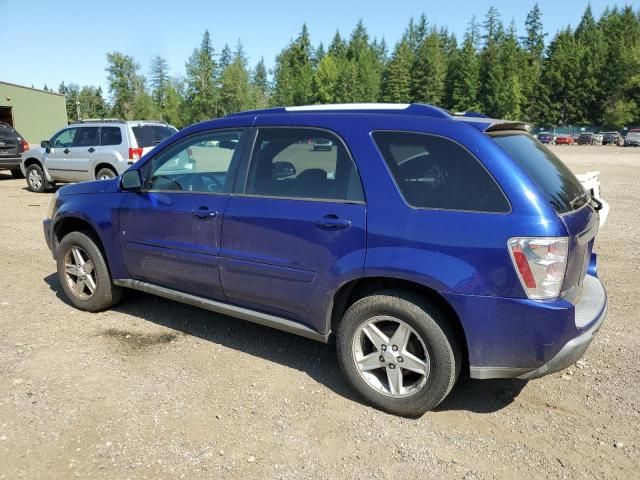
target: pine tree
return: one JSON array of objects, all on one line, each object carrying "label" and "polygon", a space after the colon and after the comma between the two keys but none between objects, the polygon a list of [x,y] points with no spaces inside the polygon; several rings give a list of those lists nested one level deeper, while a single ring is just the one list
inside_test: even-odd
[{"label": "pine tree", "polygon": [[483,37],[484,47],[480,56],[480,70],[479,75],[480,79],[479,100],[483,108],[484,113],[493,117],[499,117],[502,107],[502,89],[504,88],[503,77],[503,69],[500,63],[500,47],[499,43],[503,35],[503,27],[499,13],[494,7],[491,7],[486,16],[483,25],[485,33]]},{"label": "pine tree", "polygon": [[297,38],[277,56],[274,74],[274,90],[272,101],[275,105],[302,105],[310,103],[314,96],[312,90],[313,70],[311,62],[311,43],[306,23]]},{"label": "pine tree", "polygon": [[501,107],[499,111],[499,117],[508,119],[517,120],[522,117],[522,106],[524,102],[524,96],[522,92],[521,69],[523,62],[523,54],[519,47],[518,41],[516,35],[515,25],[512,23],[509,29],[500,41],[499,61],[502,68],[502,86],[500,98]]},{"label": "pine tree", "polygon": [[230,65],[232,61],[232,53],[229,46],[226,42],[220,54],[218,65],[221,72]]},{"label": "pine tree", "polygon": [[522,81],[523,107],[523,119],[530,121],[535,119],[539,115],[538,105],[536,101],[536,92],[541,80],[544,49],[544,41],[546,34],[543,29],[542,18],[542,14],[537,2],[532,9],[527,15],[525,23],[525,27],[526,35],[521,38],[522,46],[525,52],[524,57],[525,60],[521,74]]},{"label": "pine tree", "polygon": [[247,69],[247,61],[242,44],[239,42],[233,54],[232,61],[221,73],[221,79],[220,106],[222,115],[245,110],[251,106],[251,102],[249,76]]},{"label": "pine tree", "polygon": [[343,99],[350,102],[373,102],[379,97],[380,81],[380,76],[383,66],[378,59],[378,55],[369,43],[369,37],[366,29],[362,21],[360,20],[352,33],[346,52],[346,57],[350,65],[349,71],[351,78],[344,81],[351,81],[350,90],[351,91],[350,98]]},{"label": "pine tree", "polygon": [[478,101],[479,83],[479,61],[477,53],[477,43],[479,39],[479,35],[477,25],[474,16],[465,34],[464,41],[461,49],[455,53],[451,61],[448,76],[448,82],[450,94],[449,108],[454,111],[461,112],[473,111],[479,112],[482,108]]},{"label": "pine tree", "polygon": [[253,92],[253,103],[256,108],[263,108],[267,106],[269,102],[269,86],[266,66],[262,57],[254,69],[251,81]]},{"label": "pine tree", "polygon": [[323,104],[335,103],[338,101],[336,97],[337,85],[339,78],[338,63],[332,54],[327,54],[322,58],[314,75],[313,82],[313,89],[315,93],[314,103]]},{"label": "pine tree", "polygon": [[434,28],[431,32],[423,41],[418,49],[412,71],[413,72],[411,90],[413,100],[417,102],[442,105],[445,93],[446,61],[440,40],[440,36]]},{"label": "pine tree", "polygon": [[385,102],[407,102],[411,100],[411,72],[414,60],[414,56],[407,40],[402,39],[396,46],[392,55],[391,59],[387,65],[383,75],[381,96],[381,100]]},{"label": "pine tree", "polygon": [[219,114],[218,101],[218,93],[216,88],[217,74],[218,70],[214,57],[214,50],[211,41],[210,35],[207,29],[204,34],[200,47],[194,50],[186,65],[186,103],[187,107],[186,118],[186,122],[191,123],[215,117]]}]

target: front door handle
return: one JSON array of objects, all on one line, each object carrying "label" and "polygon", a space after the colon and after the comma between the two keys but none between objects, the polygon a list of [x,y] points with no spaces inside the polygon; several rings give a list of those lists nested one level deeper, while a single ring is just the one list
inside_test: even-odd
[{"label": "front door handle", "polygon": [[62,151],[66,154],[68,154],[70,151],[70,149],[66,148]]},{"label": "front door handle", "polygon": [[198,209],[194,209],[192,210],[192,214],[197,217],[202,219],[211,218],[217,217],[218,213],[217,211],[211,210],[207,207],[199,207]]},{"label": "front door handle", "polygon": [[315,221],[315,225],[319,228],[325,230],[338,230],[345,229],[350,227],[352,222],[350,220],[338,218],[336,215],[328,215]]},{"label": "front door handle", "polygon": [[95,148],[92,147],[88,149],[88,152],[91,153],[95,152]]}]

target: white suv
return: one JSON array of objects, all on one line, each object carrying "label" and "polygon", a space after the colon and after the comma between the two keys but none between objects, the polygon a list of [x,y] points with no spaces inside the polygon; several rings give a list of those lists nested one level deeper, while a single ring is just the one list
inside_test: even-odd
[{"label": "white suv", "polygon": [[32,148],[22,154],[20,167],[27,180],[28,189],[34,192],[42,192],[56,183],[63,183],[112,178],[124,172],[128,167],[161,142],[176,132],[176,128],[165,123],[156,121],[126,121],[114,119],[76,121],[54,134],[50,140],[43,140],[39,148]]}]

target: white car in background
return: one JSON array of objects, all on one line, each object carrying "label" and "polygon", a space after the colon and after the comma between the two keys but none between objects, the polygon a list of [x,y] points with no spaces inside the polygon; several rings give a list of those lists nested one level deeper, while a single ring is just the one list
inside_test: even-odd
[{"label": "white car in background", "polygon": [[601,208],[599,210],[600,220],[599,218],[600,228],[604,225],[607,219],[610,207],[608,203],[600,196],[600,188],[599,171],[590,171],[583,174],[578,174],[576,176],[583,186],[589,195],[599,203],[601,204]]}]

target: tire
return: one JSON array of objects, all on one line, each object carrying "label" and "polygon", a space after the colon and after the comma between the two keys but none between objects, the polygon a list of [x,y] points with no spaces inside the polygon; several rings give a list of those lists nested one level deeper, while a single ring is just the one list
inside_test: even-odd
[{"label": "tire", "polygon": [[111,179],[116,177],[117,173],[111,168],[107,167],[102,167],[96,174],[96,179],[98,180]]},{"label": "tire", "polygon": [[[338,328],[336,345],[339,365],[349,383],[363,399],[380,410],[403,416],[418,416],[434,408],[449,394],[459,375],[462,360],[460,345],[445,315],[418,295],[403,291],[382,291],[359,300],[350,306],[344,315]],[[386,347],[374,347],[369,334],[372,322],[389,340]],[[412,330],[408,336],[407,347],[392,345],[393,333],[399,332],[402,325],[405,330]],[[426,375],[415,373],[405,367],[418,365],[414,359],[423,359],[421,367]],[[371,370],[364,372],[358,367],[356,357],[364,364],[369,358]],[[393,390],[391,379],[394,374],[399,376],[400,389]],[[378,337],[380,342],[385,343],[383,337]],[[399,330],[393,330],[396,323]]]},{"label": "tire", "polygon": [[[107,265],[101,251],[90,236],[82,232],[72,232],[65,236],[60,243],[56,251],[57,269],[60,282],[67,297],[76,308],[87,311],[96,312],[109,308],[119,302],[122,297],[122,289],[113,285]],[[92,268],[85,267],[91,261]],[[81,271],[78,266],[82,267]]]},{"label": "tire", "polygon": [[43,171],[42,167],[38,164],[32,164],[27,167],[26,172],[26,177],[28,188],[31,191],[37,193],[43,193],[49,186]]},{"label": "tire", "polygon": [[20,179],[25,178],[20,169],[21,168],[15,168],[11,170],[11,173],[14,179]]}]

